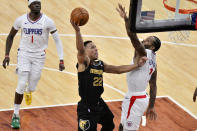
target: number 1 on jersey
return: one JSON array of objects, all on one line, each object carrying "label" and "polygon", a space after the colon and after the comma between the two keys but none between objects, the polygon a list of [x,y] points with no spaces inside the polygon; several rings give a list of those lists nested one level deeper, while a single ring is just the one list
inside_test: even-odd
[{"label": "number 1 on jersey", "polygon": [[34,38],[32,34],[32,44],[34,42]]}]

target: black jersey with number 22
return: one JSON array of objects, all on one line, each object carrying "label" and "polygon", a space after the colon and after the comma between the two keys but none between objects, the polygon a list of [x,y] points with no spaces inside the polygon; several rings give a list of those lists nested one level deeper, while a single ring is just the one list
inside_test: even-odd
[{"label": "black jersey with number 22", "polygon": [[103,92],[104,91],[103,86],[103,76],[104,66],[103,61],[97,60],[91,63],[90,64],[86,70],[82,72],[78,72],[78,78],[79,94],[83,102],[84,101],[85,101],[90,104],[97,103]]}]

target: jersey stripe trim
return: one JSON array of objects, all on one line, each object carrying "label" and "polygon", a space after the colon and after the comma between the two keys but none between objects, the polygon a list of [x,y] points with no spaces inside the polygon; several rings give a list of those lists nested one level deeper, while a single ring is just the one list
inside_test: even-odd
[{"label": "jersey stripe trim", "polygon": [[127,118],[127,120],[130,115],[130,112],[131,108],[133,105],[136,99],[145,98],[146,98],[146,95],[143,95],[139,96],[132,96],[130,99],[129,110],[128,108]]}]

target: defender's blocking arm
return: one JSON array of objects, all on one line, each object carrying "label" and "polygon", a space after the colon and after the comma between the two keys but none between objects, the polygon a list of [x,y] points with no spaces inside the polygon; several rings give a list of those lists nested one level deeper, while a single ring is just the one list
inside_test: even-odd
[{"label": "defender's blocking arm", "polygon": [[138,38],[136,33],[131,32],[130,27],[130,22],[128,17],[127,16],[125,9],[125,7],[124,7],[120,4],[118,4],[118,7],[120,7],[115,9],[119,12],[119,13],[122,18],[124,19],[125,23],[126,30],[129,37],[133,46],[137,52],[140,56],[145,56],[147,55],[144,47],[141,43],[139,39]]},{"label": "defender's blocking arm", "polygon": [[104,72],[118,74],[125,73],[133,70],[144,65],[147,59],[147,57],[143,56],[145,57],[142,57],[138,59],[137,63],[135,63],[131,65],[121,65],[119,66],[109,65],[105,63],[104,64]]}]

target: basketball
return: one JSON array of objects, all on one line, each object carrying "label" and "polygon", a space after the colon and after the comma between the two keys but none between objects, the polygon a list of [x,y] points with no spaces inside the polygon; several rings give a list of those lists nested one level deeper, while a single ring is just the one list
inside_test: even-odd
[{"label": "basketball", "polygon": [[88,22],[89,18],[89,14],[87,10],[83,8],[79,7],[74,9],[73,8],[71,15],[71,21],[75,23],[77,25],[82,26],[86,24]]}]

